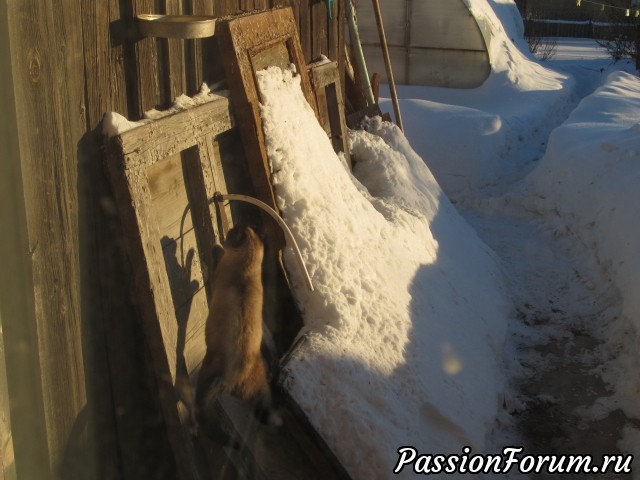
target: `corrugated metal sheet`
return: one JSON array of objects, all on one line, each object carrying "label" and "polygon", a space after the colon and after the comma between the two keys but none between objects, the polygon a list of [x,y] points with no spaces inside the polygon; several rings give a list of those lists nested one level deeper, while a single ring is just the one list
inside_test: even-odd
[{"label": "corrugated metal sheet", "polygon": [[[486,36],[462,0],[385,0],[380,2],[387,39],[396,83],[456,88],[473,88],[482,84],[490,73],[490,63]],[[370,74],[377,71],[384,75],[385,70],[371,0],[358,0],[356,6],[361,38]]]}]

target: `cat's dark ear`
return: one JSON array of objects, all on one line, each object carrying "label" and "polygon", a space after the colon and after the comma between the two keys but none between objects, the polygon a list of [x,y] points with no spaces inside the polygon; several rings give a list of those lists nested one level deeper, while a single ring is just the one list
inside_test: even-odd
[{"label": "cat's dark ear", "polygon": [[240,221],[235,224],[233,228],[228,231],[225,242],[225,246],[232,248],[237,248],[241,246],[246,240],[247,236],[246,231],[247,227],[244,223]]}]

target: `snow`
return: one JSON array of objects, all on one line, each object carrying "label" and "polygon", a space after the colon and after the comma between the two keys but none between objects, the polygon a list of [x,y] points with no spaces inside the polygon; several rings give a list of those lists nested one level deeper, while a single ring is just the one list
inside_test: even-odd
[{"label": "snow", "polygon": [[[303,340],[283,369],[284,384],[353,478],[389,478],[398,458],[398,447],[412,445],[422,453],[459,453],[467,445],[475,452],[499,452],[509,441],[519,441],[509,409],[523,409],[527,401],[515,386],[518,381],[548,367],[551,358],[541,354],[545,345],[565,345],[576,350],[583,329],[598,347],[578,355],[606,385],[606,391],[583,401],[571,414],[587,425],[619,408],[632,419],[640,417],[638,335],[640,325],[638,188],[640,137],[639,81],[629,64],[614,64],[590,41],[570,39],[554,61],[540,62],[528,53],[516,7],[511,0],[465,0],[472,13],[491,27],[491,73],[484,85],[471,91],[399,85],[405,133],[388,123],[370,118],[362,130],[349,133],[354,166],[352,175],[336,155],[301,94],[298,77],[291,70],[271,69],[259,73],[263,119],[277,202],[302,251],[317,290],[308,292],[290,251],[284,255],[304,318]],[[640,453],[640,431],[627,421],[610,445],[610,452]],[[551,403],[564,401],[557,393],[540,390],[537,401]],[[392,110],[388,100],[381,101],[383,110]],[[409,467],[400,475],[412,476]]]},{"label": "snow", "polygon": [[[429,166],[443,188],[454,201],[464,192],[470,189],[475,191],[486,188],[495,182],[497,176],[509,173],[514,166],[512,162],[506,160],[521,143],[547,137],[551,127],[567,114],[567,104],[572,97],[575,81],[570,75],[555,71],[532,59],[522,35],[524,27],[513,2],[489,2],[485,0],[469,1],[471,12],[491,27],[490,55],[492,72],[483,85],[475,89],[426,88],[417,86],[399,86],[400,106],[407,136],[417,152],[429,152]],[[382,101],[381,108],[391,110],[391,106]],[[497,11],[506,18],[503,22],[496,16]]]},{"label": "snow", "polygon": [[[297,240],[316,290],[310,292],[290,248],[285,250],[285,260],[305,324],[298,344],[283,368],[283,383],[353,478],[391,478],[400,447],[411,445],[424,454],[459,454],[466,445],[475,453],[497,453],[510,444],[523,444],[513,410],[523,415],[532,399],[545,405],[566,404],[561,386],[545,385],[550,369],[585,382],[588,393],[564,410],[585,440],[575,448],[588,447],[588,426],[620,409],[624,414],[619,428],[602,433],[609,452],[640,454],[640,354],[640,209],[640,82],[631,64],[612,62],[592,40],[559,39],[556,58],[542,63],[528,52],[520,17],[512,0],[465,0],[472,14],[489,26],[491,75],[480,88],[464,90],[399,85],[405,132],[377,119],[366,120],[363,130],[349,132],[354,170],[350,173],[342,156],[336,155],[302,94],[295,71],[272,68],[259,73],[264,128],[278,206]],[[115,135],[138,125],[114,114],[105,116],[104,133]],[[190,108],[194,100],[179,97],[176,109]],[[573,355],[563,365],[554,350]],[[383,110],[392,111],[389,99],[381,100]],[[414,471],[406,467],[400,475],[412,476]],[[595,377],[605,386],[590,387]],[[529,384],[529,393],[521,391],[521,382]],[[149,120],[168,113],[148,113]],[[583,347],[585,339],[595,348]]]},{"label": "snow", "polygon": [[[603,85],[581,102],[564,123],[552,133],[546,153],[535,170],[525,180],[538,197],[534,203],[543,214],[561,218],[574,231],[578,232],[582,241],[592,247],[605,277],[614,282],[620,290],[623,316],[633,323],[630,337],[622,340],[630,347],[625,351],[632,357],[623,359],[629,365],[640,366],[636,357],[640,344],[636,333],[640,328],[640,283],[637,276],[640,271],[640,256],[637,251],[640,244],[640,160],[640,82],[637,77],[625,72],[617,71],[608,75]],[[618,389],[628,391],[621,399],[621,406],[629,416],[640,417],[639,384],[624,378]],[[629,328],[625,328],[624,334],[629,335]]]},{"label": "snow", "polygon": [[[444,196],[430,172],[395,126],[371,120],[367,131],[351,132],[352,155],[358,159],[353,176],[347,171],[302,95],[299,77],[275,67],[257,74],[263,101],[261,111],[278,204],[299,245],[315,286],[315,292],[306,291],[301,273],[292,268],[293,282],[305,319],[305,341],[285,367],[285,385],[355,478],[387,477],[388,466],[394,464],[397,448],[411,441],[436,451],[455,451],[462,443],[482,450],[504,392],[495,387],[504,382],[500,360],[509,304],[500,287],[500,273],[492,254]],[[353,455],[353,445],[367,456]]]},{"label": "snow", "polygon": [[145,112],[143,118],[138,121],[131,121],[117,112],[108,112],[104,114],[102,125],[102,134],[110,138],[119,135],[127,131],[149,123],[150,122],[194,107],[220,98],[224,96],[228,96],[228,92],[222,91],[214,93],[206,83],[202,83],[199,93],[191,97],[183,94],[175,98],[171,107],[167,109],[163,110],[152,109]]}]

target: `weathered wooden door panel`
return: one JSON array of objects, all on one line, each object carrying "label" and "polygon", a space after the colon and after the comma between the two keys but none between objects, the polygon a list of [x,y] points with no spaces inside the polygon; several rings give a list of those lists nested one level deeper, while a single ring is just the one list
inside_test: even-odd
[{"label": "weathered wooden door panel", "polygon": [[234,109],[243,141],[253,184],[259,198],[272,207],[276,208],[275,200],[270,182],[270,171],[259,110],[259,92],[255,72],[272,65],[284,67],[294,64],[301,77],[301,84],[303,92],[310,105],[317,111],[315,99],[307,73],[306,64],[301,48],[296,24],[291,8],[287,7],[250,15],[229,19],[218,24],[217,33],[229,85],[234,103]]},{"label": "weathered wooden door panel", "polygon": [[182,426],[180,413],[186,412],[183,404],[189,404],[189,397],[180,398],[181,389],[175,385],[189,385],[189,375],[199,366],[206,351],[203,334],[208,312],[208,277],[213,268],[213,249],[217,232],[208,202],[216,190],[226,192],[223,176],[218,171],[219,159],[213,158],[217,136],[232,129],[233,123],[228,99],[220,98],[203,105],[166,117],[123,133],[108,142],[108,168],[113,184],[134,271],[138,306],[141,312],[159,388],[160,398],[172,448],[181,478],[190,479],[198,478],[192,442],[187,429]]},{"label": "weathered wooden door panel", "polygon": [[317,113],[319,122],[327,133],[331,140],[333,148],[337,152],[343,152],[350,169],[351,167],[347,138],[347,133],[345,111],[338,66],[337,62],[318,62],[309,66],[309,72],[314,91],[318,109]]}]

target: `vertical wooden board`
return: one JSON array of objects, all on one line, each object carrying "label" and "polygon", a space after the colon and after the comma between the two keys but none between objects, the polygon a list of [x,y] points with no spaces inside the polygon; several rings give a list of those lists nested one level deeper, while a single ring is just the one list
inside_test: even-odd
[{"label": "vertical wooden board", "polygon": [[339,92],[342,91],[337,62],[318,62],[309,66],[310,77],[318,100],[319,118],[321,124],[331,139],[335,152],[345,152],[345,158],[350,166],[350,160],[347,139],[347,130],[345,116],[343,99]]},{"label": "vertical wooden board", "polygon": [[[190,169],[183,168],[183,156],[176,155],[155,163],[148,171],[152,205],[160,236],[159,240],[163,247],[164,264],[167,272],[176,317],[177,329],[176,355],[180,357],[177,362],[185,357],[191,360],[188,364],[198,363],[202,360],[204,340],[202,334],[199,338],[193,333],[203,331],[208,311],[208,307],[205,283],[213,267],[210,256],[213,250],[214,234],[211,226],[211,218],[208,218],[209,228],[199,219],[196,224],[204,237],[200,242],[196,238],[196,232],[193,227],[193,219],[205,215],[209,215],[209,208],[205,205],[199,209],[195,205],[196,201],[190,201],[186,190],[198,189],[195,185],[199,179],[188,178]],[[197,158],[185,158],[185,163],[191,162],[193,167],[200,168]],[[192,345],[198,346],[195,352],[188,351]],[[192,339],[188,344],[184,339]],[[207,203],[201,199],[200,204]]]},{"label": "vertical wooden board", "polygon": [[314,0],[294,0],[299,6],[298,10],[299,16],[298,18],[299,32],[301,47],[305,60],[307,64],[313,61],[312,42],[312,26],[311,5]]},{"label": "vertical wooden board", "polygon": [[[212,45],[214,38],[208,39],[193,39],[185,40],[185,70],[186,94],[192,96],[199,91],[201,85],[205,80],[206,71],[204,62],[212,60],[206,60],[207,54],[216,47]],[[214,14],[214,4],[213,0],[195,0],[185,3],[185,14],[198,15],[208,15],[210,16]]]},{"label": "vertical wooden board", "polygon": [[332,11],[332,18],[327,20],[328,24],[327,31],[327,51],[326,56],[333,61],[338,61],[339,57],[339,47],[343,47],[340,39],[341,11],[341,1],[340,0],[333,2]]},{"label": "vertical wooden board", "polygon": [[[162,252],[164,263],[168,278],[171,296],[174,308],[176,311],[188,302],[204,285],[202,275],[201,264],[197,246],[196,236],[195,231],[191,230],[186,233],[177,241],[171,241],[164,244],[162,248]],[[186,318],[178,319],[177,323],[180,324],[180,320],[186,320]]]},{"label": "vertical wooden board", "polygon": [[[159,67],[159,62],[156,39],[152,38],[142,38],[135,42],[131,58],[129,58],[128,66],[135,75],[134,79],[127,84],[127,92],[129,96],[131,108],[129,117],[133,119],[142,118],[144,112],[157,106],[163,101],[161,87],[159,81],[160,76]],[[129,14],[128,23],[133,25],[136,14],[145,14],[155,11],[154,0],[128,0],[132,9]]]},{"label": "vertical wooden board", "polygon": [[213,0],[214,6],[214,15],[217,17],[222,17],[234,14],[237,12],[237,7],[234,0]]},{"label": "vertical wooden board", "polygon": [[325,1],[319,1],[311,4],[311,35],[312,39],[311,46],[311,61],[317,60],[323,54],[327,55],[328,53],[327,23],[328,19]]},{"label": "vertical wooden board", "polygon": [[[221,207],[220,204],[211,201],[216,192],[225,193],[230,193],[225,180],[224,171],[221,164],[221,154],[219,141],[215,138],[210,136],[200,138],[198,146],[202,170],[202,177],[205,189],[204,193],[207,199],[208,213],[210,218],[215,219],[214,226],[217,243],[221,243],[230,227],[228,220],[231,216],[231,212],[228,204]],[[207,264],[207,271],[212,277],[215,266],[212,261],[211,264]]]},{"label": "vertical wooden board", "polygon": [[133,46],[125,37],[132,14],[131,1],[108,0],[103,2],[80,2],[84,47],[87,133],[79,145],[78,186],[80,201],[81,289],[87,362],[90,373],[88,384],[97,442],[99,469],[103,479],[140,478],[144,472],[154,471],[159,478],[176,468],[171,463],[163,424],[149,386],[148,373],[140,329],[134,308],[130,301],[131,274],[126,268],[128,260],[121,248],[121,234],[118,220],[112,215],[115,208],[112,191],[102,167],[101,137],[97,129],[105,111],[120,111],[134,118],[138,115],[138,108],[130,110],[126,92],[135,91],[135,66],[127,68],[126,60],[132,57]]},{"label": "vertical wooden board", "polygon": [[[126,201],[130,202],[133,211],[123,217],[126,236],[130,251],[134,252],[134,272],[138,291],[138,303],[143,312],[152,351],[157,362],[157,368],[160,375],[159,382],[172,382],[175,375],[174,351],[169,348],[166,349],[166,361],[161,361],[166,346],[174,346],[176,342],[176,328],[169,284],[166,271],[162,268],[164,264],[159,232],[153,218],[153,209],[149,193],[146,173],[134,170],[126,170],[122,173],[116,171],[117,167],[112,167],[112,175],[115,180],[116,194],[121,205]],[[124,181],[118,180],[118,176],[124,174]]]},{"label": "vertical wooden board", "polygon": [[345,0],[337,0],[336,3],[337,17],[334,21],[337,26],[337,36],[332,40],[336,41],[332,50],[333,54],[331,59],[338,62],[338,69],[339,77],[341,80],[341,88],[338,94],[343,107],[343,115],[346,115],[346,106],[345,102],[346,92],[345,84],[346,62],[346,41],[345,37],[346,13],[346,9]]},{"label": "vertical wooden board", "polygon": [[332,143],[335,151],[344,153],[346,162],[350,169],[352,167],[348,143],[346,120],[343,98],[340,94],[340,83],[339,81],[326,87],[326,93]]},{"label": "vertical wooden board", "polygon": [[[12,159],[20,164],[21,177],[12,180],[23,183],[24,209],[27,231],[26,243],[20,251],[33,251],[30,256],[33,284],[29,290],[34,298],[34,317],[28,319],[37,323],[31,326],[32,366],[36,368],[25,382],[41,381],[40,392],[20,407],[28,409],[29,402],[34,402],[32,415],[39,421],[44,414],[47,458],[31,457],[27,443],[32,443],[38,452],[40,439],[32,438],[30,442],[16,442],[17,468],[25,472],[48,468],[52,474],[61,468],[73,426],[86,401],[84,362],[80,309],[77,174],[77,143],[85,131],[82,43],[82,25],[80,15],[80,1],[66,0],[55,4],[34,1],[10,2],[3,8],[9,38],[8,51],[11,67],[2,74],[12,76],[14,103],[6,106],[15,113],[20,155]],[[15,415],[16,432],[22,431],[21,415]],[[5,323],[17,321],[17,317],[5,319]],[[8,358],[8,369],[13,368],[12,360]]]},{"label": "vertical wooden board", "polygon": [[277,42],[272,45],[270,45],[255,51],[249,58],[253,71],[256,72],[267,68],[271,66],[276,66],[285,69],[289,67],[290,63],[289,53],[286,43]]},{"label": "vertical wooden board", "polygon": [[[10,27],[16,20],[6,1],[0,4],[0,67],[3,73],[2,82],[4,88],[0,88],[0,99],[5,107],[0,114],[0,137],[3,147],[3,171],[0,177],[0,213],[6,226],[0,238],[0,253],[5,261],[0,272],[0,307],[2,314],[2,326],[5,349],[3,353],[7,369],[7,381],[11,399],[10,404],[15,461],[19,464],[24,462],[21,472],[29,478],[46,479],[50,472],[43,399],[38,373],[40,360],[38,355],[33,275],[31,261],[27,256],[15,254],[29,249],[27,219],[20,153],[20,133],[17,107],[20,93],[15,91],[13,77],[20,74],[12,69],[26,68],[23,62],[14,63],[11,45],[22,40],[10,32]],[[21,321],[10,322],[15,318]]]},{"label": "vertical wooden board", "polygon": [[318,107],[318,120],[320,124],[329,137],[331,136],[331,128],[329,119],[329,115],[327,105],[326,88],[321,88],[316,90],[316,99]]},{"label": "vertical wooden board", "polygon": [[201,270],[207,294],[211,293],[209,280],[213,274],[214,266],[214,250],[216,243],[220,243],[220,237],[214,226],[215,213],[212,209],[212,201],[215,191],[214,181],[208,169],[211,163],[208,158],[210,154],[209,149],[203,149],[199,145],[183,152],[183,170],[191,211],[192,219],[196,233],[197,251],[201,260]]},{"label": "vertical wooden board", "polygon": [[153,206],[155,222],[157,222],[160,238],[166,237],[171,241],[176,241],[185,233],[192,230],[193,226],[191,214],[182,171],[182,155],[176,154],[161,160],[153,164],[147,171],[151,201]]},{"label": "vertical wooden board", "polygon": [[97,127],[106,111],[127,112],[124,54],[124,28],[118,0],[109,0],[102,2],[83,2],[81,7],[83,31],[85,76],[86,84],[86,109],[87,129],[91,130]]},{"label": "vertical wooden board", "polygon": [[[204,161],[210,162],[208,169],[205,165],[205,172],[211,172],[214,191],[243,194],[255,197],[256,196],[248,169],[241,137],[238,131],[236,129],[217,136],[208,143],[209,154],[202,157]],[[222,205],[227,218],[239,219],[250,224],[259,224],[261,213],[257,207],[241,202],[227,202]],[[216,214],[221,204],[216,204],[215,209],[212,204],[212,218],[220,219],[221,215]]]},{"label": "vertical wooden board", "polygon": [[[175,98],[186,92],[184,40],[170,38],[168,39],[157,39],[158,50],[162,53],[159,56],[159,70],[161,90],[161,103],[166,106],[170,106]],[[182,14],[182,2],[179,0],[162,0],[161,11],[167,14],[174,15]]]},{"label": "vertical wooden board", "polygon": [[[10,400],[7,378],[5,355],[4,335],[0,330],[0,445],[2,445],[0,452],[0,477],[4,480],[16,480],[15,461],[11,427]],[[2,15],[0,12],[0,25],[2,25]],[[0,253],[4,253],[3,245],[0,249]],[[0,325],[2,325],[2,319],[0,314]],[[8,219],[8,215],[2,218]],[[0,200],[5,200],[5,198],[1,198]]]},{"label": "vertical wooden board", "polygon": [[177,406],[178,399],[174,386],[176,378],[177,354],[176,349],[178,332],[167,273],[164,267],[164,262],[157,226],[153,220],[153,215],[146,172],[138,170],[125,170],[116,157],[108,163],[118,202],[121,206],[128,205],[120,211],[132,260],[138,294],[137,299],[145,324],[145,331],[158,383],[158,391],[165,422],[170,433],[169,438],[174,456],[179,479],[195,479],[194,465],[188,435],[181,426]]},{"label": "vertical wooden board", "polygon": [[193,375],[195,371],[199,368],[206,353],[205,333],[206,321],[208,314],[208,298],[205,288],[198,290],[190,300],[191,304],[182,306],[180,311],[178,311],[178,317],[187,316],[182,310],[188,308],[190,312],[188,316],[187,326],[185,334],[184,356],[188,374]]}]

